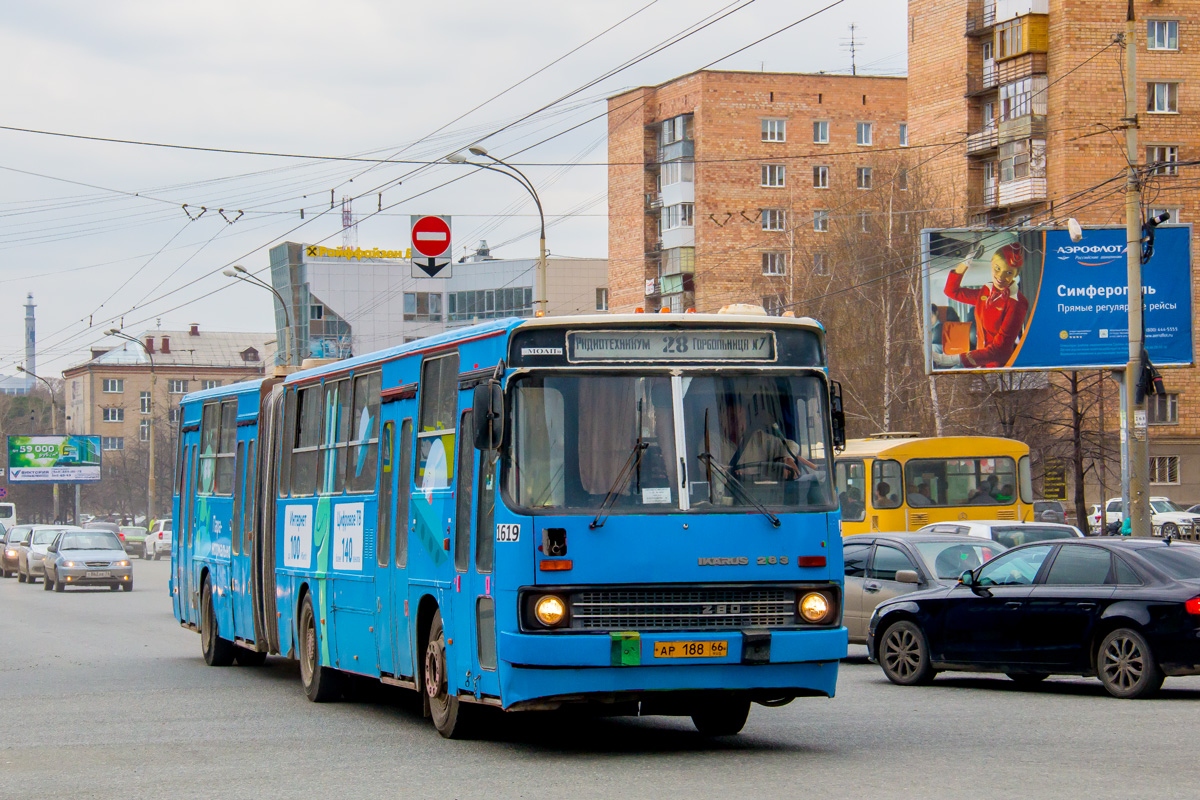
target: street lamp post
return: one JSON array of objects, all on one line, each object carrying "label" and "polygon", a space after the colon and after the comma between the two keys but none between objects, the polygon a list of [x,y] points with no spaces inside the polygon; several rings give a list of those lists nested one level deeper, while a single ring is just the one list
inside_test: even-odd
[{"label": "street lamp post", "polygon": [[[52,435],[58,436],[58,409],[54,388],[48,380],[34,373],[22,366],[18,365],[16,370],[34,378],[45,385],[49,392],[52,406]],[[60,518],[60,498],[59,485],[56,481],[52,486],[53,498],[53,507],[54,521],[58,522]]]},{"label": "street lamp post", "polygon": [[285,317],[285,334],[284,338],[285,352],[285,366],[291,366],[291,327],[290,316],[287,305],[282,295],[272,286],[251,273],[240,265],[233,265],[232,268],[223,270],[223,274],[228,277],[233,277],[243,281],[271,291],[279,301]]},{"label": "street lamp post", "polygon": [[156,375],[153,354],[142,340],[128,335],[117,329],[109,329],[106,334],[124,339],[140,346],[149,358],[151,379],[151,385],[149,409],[149,455],[148,488],[146,522],[147,529],[151,526],[154,515],[154,503],[156,487],[155,470],[155,446],[156,432],[154,416],[156,388]]},{"label": "street lamp post", "polygon": [[539,258],[537,267],[535,304],[540,316],[545,316],[547,312],[547,257],[544,213],[540,199],[531,181],[519,170],[510,164],[490,154],[485,148],[475,145],[468,148],[469,152],[475,156],[487,158],[511,171],[510,172],[488,165],[468,161],[460,152],[446,157],[452,163],[463,163],[503,174],[518,181],[531,195],[539,212],[540,224]]}]

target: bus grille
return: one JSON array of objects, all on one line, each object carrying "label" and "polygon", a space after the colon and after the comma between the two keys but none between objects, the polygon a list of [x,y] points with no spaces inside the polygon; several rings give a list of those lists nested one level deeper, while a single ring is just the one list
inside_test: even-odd
[{"label": "bus grille", "polygon": [[1007,509],[1003,509],[996,512],[996,518],[1004,520],[1017,520],[1017,513],[1015,510]]},{"label": "bus grille", "polygon": [[779,588],[696,588],[692,589],[612,589],[583,591],[572,597],[570,627],[582,629],[627,630],[707,630],[778,627],[797,624],[794,590]]}]

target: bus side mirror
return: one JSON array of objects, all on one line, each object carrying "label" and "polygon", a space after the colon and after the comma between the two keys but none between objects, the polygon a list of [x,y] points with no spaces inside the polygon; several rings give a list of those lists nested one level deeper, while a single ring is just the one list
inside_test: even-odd
[{"label": "bus side mirror", "polygon": [[833,448],[838,451],[844,450],[846,443],[846,426],[840,382],[832,381],[830,385],[830,403],[831,413],[832,441]]},{"label": "bus side mirror", "polygon": [[498,381],[489,381],[475,386],[473,392],[473,410],[472,417],[474,429],[474,447],[480,450],[497,450],[503,438],[504,422],[504,402],[503,393]]}]

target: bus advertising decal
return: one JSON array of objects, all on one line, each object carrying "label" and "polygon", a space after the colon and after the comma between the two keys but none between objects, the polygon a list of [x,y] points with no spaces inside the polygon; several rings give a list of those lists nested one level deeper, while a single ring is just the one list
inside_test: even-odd
[{"label": "bus advertising decal", "polygon": [[312,530],[312,509],[308,506],[295,505],[287,507],[285,521],[285,542],[284,565],[290,568],[309,569],[311,562]]},{"label": "bus advertising decal", "polygon": [[362,571],[364,503],[359,502],[339,505],[334,508],[333,517],[333,569],[338,570]]}]

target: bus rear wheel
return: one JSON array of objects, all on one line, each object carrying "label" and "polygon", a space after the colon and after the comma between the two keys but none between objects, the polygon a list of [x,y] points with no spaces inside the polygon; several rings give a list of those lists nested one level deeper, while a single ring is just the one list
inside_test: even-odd
[{"label": "bus rear wheel", "polygon": [[468,735],[469,719],[472,711],[449,691],[444,631],[440,611],[435,610],[430,625],[422,671],[422,684],[434,726],[440,735],[448,739],[464,738]]},{"label": "bus rear wheel", "polygon": [[721,698],[708,701],[703,709],[692,714],[691,718],[696,729],[702,734],[708,736],[729,736],[739,734],[747,721],[750,708],[750,700],[741,698]]},{"label": "bus rear wheel", "polygon": [[[234,644],[230,641],[220,637],[213,604],[211,584],[209,580],[205,579],[202,590],[201,629],[200,632],[203,656],[208,666],[228,666],[232,664],[234,653]],[[113,589],[117,588],[114,584]]]},{"label": "bus rear wheel", "polygon": [[320,651],[316,620],[312,605],[311,594],[307,594],[302,603],[299,621],[299,654],[301,678],[306,695],[312,702],[330,702],[338,699],[342,694],[341,675],[337,670],[320,664]]}]

